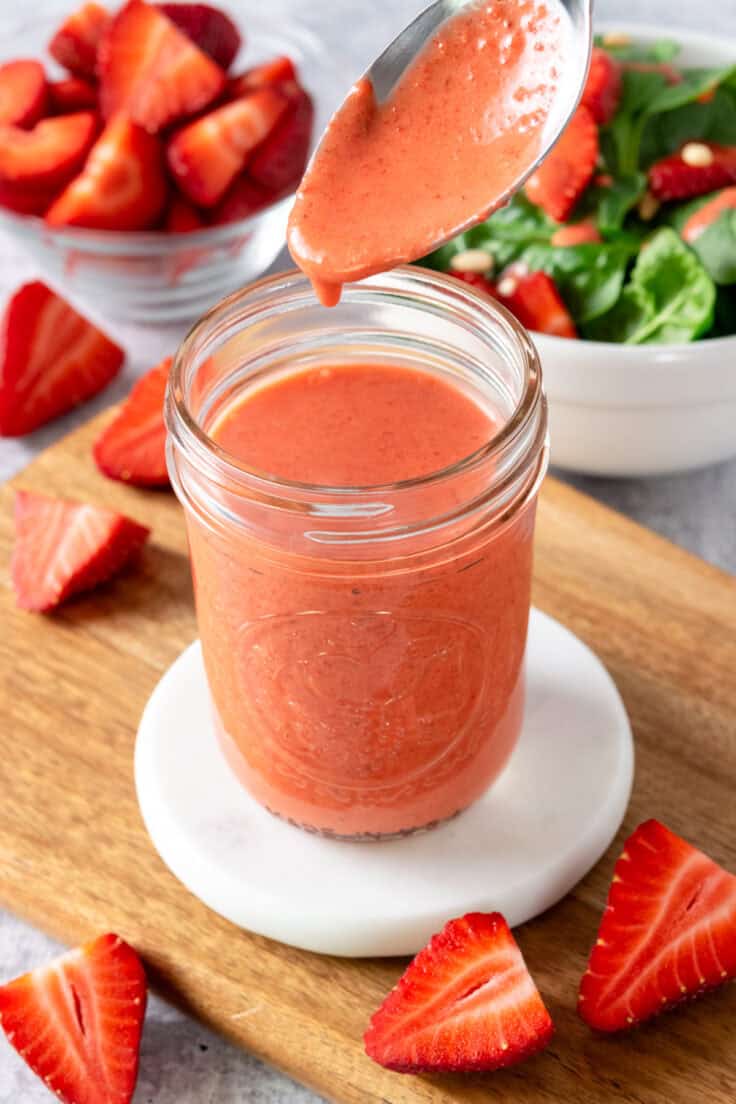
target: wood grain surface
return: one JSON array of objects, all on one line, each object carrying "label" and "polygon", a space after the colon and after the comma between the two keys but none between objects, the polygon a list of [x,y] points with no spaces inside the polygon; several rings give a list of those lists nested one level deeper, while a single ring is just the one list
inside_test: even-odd
[{"label": "wood grain surface", "polygon": [[[594,1037],[575,1015],[575,997],[622,837],[567,900],[518,931],[519,942],[558,1028],[548,1052],[508,1072],[473,1078],[412,1078],[383,1071],[364,1056],[360,1039],[370,1014],[404,967],[400,960],[346,961],[301,952],[240,931],[205,908],[168,873],[150,844],[140,819],[133,786],[133,751],[137,722],[150,692],[166,666],[196,636],[182,518],[173,494],[138,492],[103,479],[90,461],[90,443],[108,413],[38,457],[14,485],[113,505],[154,528],[140,568],[47,618],[16,611],[6,570],[12,543],[11,487],[3,487],[0,518],[0,895],[1,903],[69,944],[114,929],[143,953],[153,982],[189,1012],[339,1104],[475,1104],[482,1101],[579,1104],[733,1104],[736,1092],[736,987],[730,986],[627,1037]],[[541,494],[534,602],[573,629],[599,653],[617,682],[633,721],[637,750],[636,784],[624,831],[656,815],[733,870],[736,862],[736,581],[550,478]]]}]

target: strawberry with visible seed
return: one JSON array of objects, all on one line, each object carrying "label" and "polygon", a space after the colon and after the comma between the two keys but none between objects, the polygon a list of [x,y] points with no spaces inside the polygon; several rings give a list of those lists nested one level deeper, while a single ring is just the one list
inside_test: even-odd
[{"label": "strawberry with visible seed", "polygon": [[221,92],[225,83],[225,73],[177,27],[163,12],[141,0],[129,0],[112,21],[100,45],[99,54],[100,98],[103,113],[107,119],[122,109],[135,122],[153,133],[178,120],[206,108]]},{"label": "strawberry with visible seed", "polygon": [[46,77],[42,65],[34,60],[16,60],[0,65],[0,124],[17,126],[24,128],[33,127],[44,114],[47,103],[47,86]]},{"label": "strawberry with visible seed", "polygon": [[63,1104],[128,1104],[132,1100],[138,1073],[139,1048],[148,990],[143,966],[133,948],[111,933],[63,955],[49,964],[0,987],[0,1022],[12,1046]]},{"label": "strawberry with visible seed", "polygon": [[87,79],[95,79],[98,48],[102,37],[110,22],[110,15],[105,8],[94,2],[84,4],[64,21],[53,37],[48,48],[51,55],[56,61],[74,75]]},{"label": "strawberry with visible seed", "polygon": [[55,82],[51,82],[48,87],[50,108],[54,114],[67,114],[86,110],[97,109],[97,88],[91,83],[81,78],[75,77],[70,77]]},{"label": "strawberry with visible seed", "polygon": [[499,914],[473,913],[452,921],[420,951],[373,1017],[364,1038],[367,1055],[383,1066],[401,1072],[483,1071],[508,1067],[542,1050],[550,1041],[555,1028],[504,918]]},{"label": "strawberry with visible seed", "polygon": [[305,170],[310,148],[314,116],[312,100],[306,92],[297,85],[295,95],[288,84],[279,86],[286,90],[290,103],[289,111],[255,152],[248,166],[248,173],[254,180],[278,194],[283,194],[296,188]]},{"label": "strawberry with visible seed", "polygon": [[35,612],[48,612],[69,598],[108,581],[137,556],[149,535],[149,530],[131,519],[107,508],[49,497],[25,491],[17,491],[15,502],[16,541],[11,562],[11,575],[18,607]]},{"label": "strawberry with visible seed", "polygon": [[229,68],[239,51],[242,43],[240,32],[231,19],[221,10],[202,3],[161,3],[156,6],[206,54],[225,71]]},{"label": "strawberry with visible seed", "polygon": [[271,192],[249,179],[247,175],[238,177],[220,202],[211,210],[210,219],[216,225],[245,220],[265,208],[274,203],[277,197]]},{"label": "strawberry with visible seed", "polygon": [[602,48],[593,47],[588,75],[582,96],[581,103],[589,109],[598,125],[604,125],[611,121],[617,110],[620,101],[622,89],[622,75],[620,63]]},{"label": "strawberry with visible seed", "polygon": [[526,328],[541,333],[566,338],[578,337],[574,323],[551,276],[541,271],[522,273],[507,270],[496,285],[496,296]]},{"label": "strawberry with visible seed", "polygon": [[35,281],[19,287],[8,303],[0,327],[0,436],[22,436],[97,394],[116,376],[124,360],[124,352],[104,334],[43,283]]},{"label": "strawberry with visible seed", "polygon": [[112,118],[93,147],[82,170],[55,201],[46,214],[47,225],[55,227],[70,226],[116,230],[142,230],[150,228],[157,222],[164,208],[168,192],[163,163],[163,150],[158,138],[130,121],[123,113]]},{"label": "strawberry with visible seed", "polygon": [[257,89],[265,86],[297,81],[297,73],[293,62],[288,56],[282,55],[270,61],[251,68],[239,75],[229,79],[226,87],[228,98],[236,99]]},{"label": "strawberry with visible seed", "polygon": [[[736,181],[736,147],[727,147],[705,142],[687,143],[679,152],[657,162],[650,167],[648,176],[650,192],[658,199],[664,201],[688,199],[728,186]],[[690,163],[682,154],[695,144],[705,155],[697,163]]]},{"label": "strawberry with visible seed", "polygon": [[579,1013],[589,1026],[606,1033],[626,1030],[681,1002],[711,989],[736,976],[736,878],[654,819],[640,825],[628,839],[616,867],[600,929],[580,988]]},{"label": "strawberry with visible seed", "polygon": [[112,421],[97,439],[93,447],[93,456],[98,467],[108,477],[141,486],[167,486],[169,482],[165,453],[166,432],[164,422],[164,398],[172,361],[170,356],[144,375],[135,385],[128,398]]},{"label": "strawberry with visible seed", "polygon": [[688,244],[692,244],[711,224],[717,220],[725,210],[736,210],[736,185],[724,189],[709,200],[689,217],[683,227],[681,236]]},{"label": "strawberry with visible seed", "polygon": [[274,88],[266,87],[216,109],[179,130],[169,143],[167,154],[169,167],[180,189],[196,204],[206,207],[213,206],[221,199],[235,178],[244,168],[252,152],[274,128],[288,107],[287,98]]},{"label": "strawberry with visible seed", "polygon": [[566,221],[594,174],[599,151],[598,129],[594,117],[588,108],[581,104],[557,142],[539,167],[526,182],[525,190],[529,199],[540,206],[552,218],[560,222]]},{"label": "strawberry with visible seed", "polygon": [[11,208],[29,213],[39,213],[45,209],[53,195],[78,171],[94,141],[97,130],[97,117],[89,111],[60,117],[42,120],[30,131],[11,126],[0,126],[0,201]]},{"label": "strawberry with visible seed", "polygon": [[174,196],[167,209],[164,221],[164,230],[173,233],[186,233],[201,229],[206,225],[198,210],[181,196]]}]

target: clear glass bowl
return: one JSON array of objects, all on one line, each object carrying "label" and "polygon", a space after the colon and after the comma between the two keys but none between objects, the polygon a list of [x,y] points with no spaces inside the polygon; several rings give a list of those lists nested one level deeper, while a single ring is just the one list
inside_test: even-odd
[{"label": "clear glass bowl", "polygon": [[[0,207],[0,229],[15,238],[33,258],[42,276],[75,296],[81,304],[87,302],[102,316],[147,324],[192,321],[226,294],[261,275],[275,259],[284,244],[286,222],[292,199],[288,196],[246,220],[186,233],[94,231],[74,228],[51,230],[39,217],[19,215]],[[350,83],[350,75],[341,71],[313,33],[289,17],[265,21],[254,11],[252,2],[223,5],[244,33],[245,45],[232,67],[234,72],[280,54],[288,54],[296,62],[302,82],[315,101],[314,144]],[[39,9],[5,26],[0,49],[0,60],[35,56],[42,60],[53,80],[62,75],[46,54],[46,46],[61,17],[75,6],[72,0],[46,0]]]}]

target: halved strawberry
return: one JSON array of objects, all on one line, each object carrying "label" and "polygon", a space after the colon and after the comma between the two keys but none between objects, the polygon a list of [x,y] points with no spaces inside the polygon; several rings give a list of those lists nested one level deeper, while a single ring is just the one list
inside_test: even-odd
[{"label": "halved strawberry", "polygon": [[599,152],[598,130],[594,117],[588,108],[581,104],[555,145],[539,167],[526,182],[525,190],[529,199],[540,206],[551,218],[561,222],[566,221],[593,176]]},{"label": "halved strawberry", "polygon": [[240,74],[229,79],[226,87],[228,98],[236,99],[250,92],[268,85],[280,84],[284,82],[297,80],[296,68],[292,60],[286,55],[276,57],[272,60],[251,68]]},{"label": "halved strawberry", "polygon": [[11,125],[22,127],[32,127],[44,114],[47,103],[47,87],[46,76],[42,65],[36,60],[16,60],[0,65],[0,124]]},{"label": "halved strawberry", "polygon": [[587,243],[600,243],[602,239],[594,218],[587,218],[575,223],[566,224],[558,228],[552,235],[550,240],[552,245],[559,246],[574,246]]},{"label": "halved strawberry", "polygon": [[688,218],[681,232],[683,240],[691,245],[725,210],[736,210],[736,185],[724,189],[708,201]]},{"label": "halved strawberry", "polygon": [[555,1028],[504,918],[499,914],[473,913],[451,921],[420,951],[373,1017],[364,1038],[366,1053],[381,1065],[404,1073],[491,1070],[509,1066],[542,1050],[550,1041]]},{"label": "halved strawberry", "polygon": [[54,35],[48,47],[50,55],[72,74],[83,78],[94,79],[96,75],[96,66],[99,43],[110,21],[110,15],[104,7],[94,2],[87,2],[66,18]]},{"label": "halved strawberry", "polygon": [[[313,104],[309,95],[297,85],[295,94],[289,88],[290,110],[255,152],[248,166],[249,176],[275,193],[282,194],[296,188],[305,170],[310,148],[314,116]],[[290,87],[281,84],[282,89]]]},{"label": "halved strawberry", "polygon": [[0,1021],[9,1041],[27,1064],[64,1104],[128,1104],[132,1100],[138,1073],[139,1048],[147,996],[146,975],[137,953],[117,935],[108,934],[61,956],[54,961],[0,987]]},{"label": "halved strawberry", "polygon": [[625,1030],[688,998],[698,996],[736,976],[736,878],[654,819],[641,824],[628,839],[616,866],[600,930],[580,987],[579,1013],[590,1026],[605,1033]]},{"label": "halved strawberry", "polygon": [[172,198],[168,206],[164,221],[164,229],[169,232],[176,233],[185,233],[203,228],[205,223],[199,211],[183,197],[177,195]]},{"label": "halved strawberry", "polygon": [[166,486],[169,482],[165,453],[166,432],[164,422],[164,399],[172,361],[170,356],[139,379],[122,407],[94,443],[93,454],[97,466],[108,477],[141,486]]},{"label": "halved strawberry", "polygon": [[494,282],[488,276],[476,272],[452,270],[449,274],[482,291],[494,298],[498,298],[496,286]]},{"label": "halved strawberry", "polygon": [[123,363],[124,353],[116,344],[43,283],[35,281],[19,287],[8,303],[0,327],[0,436],[18,436],[26,434],[98,393],[115,377]]},{"label": "halved strawberry", "polygon": [[205,108],[219,95],[225,84],[225,73],[159,10],[141,0],[129,0],[112,21],[100,45],[99,55],[100,97],[103,113],[108,118],[120,110],[125,111],[134,122],[154,133],[171,123]]},{"label": "halved strawberry", "polygon": [[[649,189],[656,198],[662,201],[680,200],[695,197],[724,187],[736,181],[736,147],[727,147],[698,141],[685,144],[679,152],[652,164],[648,173]],[[700,156],[690,156],[690,151],[697,152]]]},{"label": "halved strawberry", "polygon": [[141,230],[149,228],[157,222],[166,202],[167,188],[163,163],[163,150],[159,139],[134,123],[121,113],[110,120],[92,149],[82,170],[55,201],[46,214],[46,223],[52,227],[71,226],[117,230]]},{"label": "halved strawberry", "polygon": [[149,535],[148,529],[127,517],[107,508],[60,499],[25,491],[17,491],[15,502],[16,541],[11,561],[11,574],[18,607],[36,612],[48,612],[72,596],[93,588],[109,580],[136,557]]},{"label": "halved strawberry", "polygon": [[603,125],[611,121],[616,112],[620,101],[622,88],[621,63],[600,47],[593,47],[588,75],[582,96],[581,103],[587,107],[598,124]]},{"label": "halved strawberry", "polygon": [[30,131],[11,126],[0,126],[0,193],[15,194],[31,203],[35,196],[41,197],[41,210],[52,193],[62,187],[78,171],[94,141],[98,126],[96,114],[89,112],[80,113],[42,120]]},{"label": "halved strawberry", "polygon": [[92,83],[76,76],[49,83],[48,89],[51,110],[55,114],[68,114],[97,107],[97,89]]},{"label": "halved strawberry", "polygon": [[235,58],[242,44],[241,34],[229,16],[219,9],[200,3],[161,3],[156,6],[205,53],[215,61],[222,69],[227,70]]},{"label": "halved strawberry", "polygon": [[219,203],[211,209],[210,218],[211,222],[218,225],[247,219],[261,210],[274,203],[277,198],[272,192],[251,180],[245,175],[237,178]]},{"label": "halved strawberry", "polygon": [[577,338],[577,330],[551,276],[540,271],[523,274],[518,274],[508,269],[496,285],[496,294],[499,299],[527,329],[564,338]]},{"label": "halved strawberry", "polygon": [[167,154],[169,167],[180,189],[196,204],[207,207],[212,206],[220,200],[236,176],[242,171],[252,152],[273,129],[288,107],[288,100],[274,88],[266,87],[216,109],[179,130],[169,143]]}]

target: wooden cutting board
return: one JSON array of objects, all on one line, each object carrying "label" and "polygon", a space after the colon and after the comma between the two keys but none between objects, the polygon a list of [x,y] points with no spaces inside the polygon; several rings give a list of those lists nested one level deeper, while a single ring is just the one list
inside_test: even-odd
[{"label": "wooden cutting board", "polygon": [[[596,1038],[575,1016],[576,989],[596,929],[620,840],[570,897],[517,934],[558,1029],[547,1053],[511,1071],[484,1077],[414,1078],[385,1072],[364,1057],[360,1040],[368,1018],[404,967],[400,961],[348,961],[310,955],[240,931],[207,910],[170,876],[151,846],[141,823],[133,786],[133,749],[137,723],[149,693],[167,665],[196,636],[181,513],[172,494],[137,492],[105,480],[90,462],[90,442],[109,413],[43,453],[13,482],[20,486],[114,505],[154,528],[141,568],[48,618],[16,611],[6,573],[12,540],[11,487],[3,487],[0,507],[0,897],[3,904],[69,944],[114,929],[144,954],[153,982],[193,1015],[340,1104],[469,1104],[483,1101],[660,1104],[732,1104],[736,1095],[736,987],[728,988],[625,1038]],[[541,496],[534,602],[572,628],[598,652],[615,678],[633,721],[637,750],[636,786],[624,831],[655,815],[736,871],[736,581],[565,486],[549,479]]]}]

